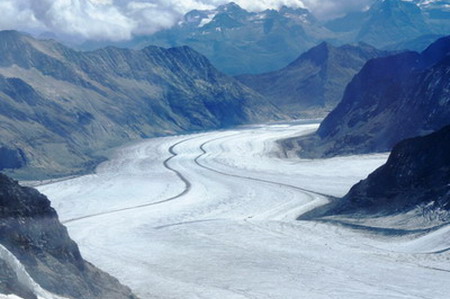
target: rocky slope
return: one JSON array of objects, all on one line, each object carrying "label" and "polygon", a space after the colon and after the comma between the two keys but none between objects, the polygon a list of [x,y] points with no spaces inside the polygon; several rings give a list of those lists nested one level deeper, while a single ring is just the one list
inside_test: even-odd
[{"label": "rocky slope", "polygon": [[296,150],[306,157],[325,157],[348,154],[355,154],[390,151],[395,144],[404,139],[433,132],[450,123],[450,37],[440,39],[434,43],[422,53],[408,52],[369,61],[355,77],[347,87],[343,99],[335,109],[324,119],[315,135],[300,140],[296,139],[285,141],[286,148]]},{"label": "rocky slope", "polygon": [[[43,288],[52,293],[68,298],[136,298],[129,289],[123,286],[114,278],[96,268],[88,262],[84,261],[75,242],[70,239],[66,229],[59,221],[55,210],[51,208],[49,200],[43,195],[34,189],[20,186],[17,182],[0,173],[0,243],[20,261],[33,279]],[[0,269],[0,293],[14,293],[25,298],[34,298],[33,291],[21,284],[14,270],[9,267],[5,261],[0,259],[0,264],[6,265]]]},{"label": "rocky slope", "polygon": [[417,217],[424,218],[430,222],[439,223],[446,223],[450,221],[450,125],[442,129],[429,135],[405,140],[395,146],[386,164],[375,171],[366,179],[353,186],[349,193],[343,199],[343,204],[337,209],[332,214],[381,216],[411,213],[411,220]]},{"label": "rocky slope", "polygon": [[102,150],[140,138],[180,132],[218,128],[245,123],[266,121],[279,118],[281,113],[264,98],[232,78],[217,71],[204,56],[187,47],[165,49],[151,46],[141,50],[120,49],[111,47],[89,52],[78,52],[52,41],[40,41],[14,31],[2,31],[0,35],[0,153],[0,168],[27,168],[14,174],[40,177],[49,173],[56,175],[68,174],[86,170],[102,159]]},{"label": "rocky slope", "polygon": [[387,52],[380,51],[366,44],[348,45],[336,47],[324,42],[306,52],[286,67],[277,71],[258,75],[244,75],[236,77],[240,81],[268,98],[284,112],[293,116],[325,115],[335,107],[342,97],[346,86],[367,61],[373,58],[387,55]]}]

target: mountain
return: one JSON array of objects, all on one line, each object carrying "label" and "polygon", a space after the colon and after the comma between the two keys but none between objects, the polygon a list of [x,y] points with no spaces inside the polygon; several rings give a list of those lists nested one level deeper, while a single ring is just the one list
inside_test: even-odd
[{"label": "mountain", "polygon": [[333,32],[340,33],[348,33],[348,40],[354,40],[357,32],[369,18],[367,11],[355,11],[347,14],[341,17],[329,20],[324,24],[325,27]]},{"label": "mountain", "polygon": [[408,45],[412,40],[423,39],[427,36],[438,36],[447,35],[450,29],[449,6],[443,1],[425,1],[419,0],[415,1],[395,0],[379,0],[374,2],[368,10],[360,12],[353,12],[340,18],[328,21],[324,26],[334,32],[340,34],[349,41],[355,41],[368,43],[378,48],[386,48],[390,50],[406,49],[413,50],[424,50],[416,47],[412,48],[399,48],[398,44],[403,44]]},{"label": "mountain", "polygon": [[353,79],[346,88],[343,99],[333,111],[324,119],[315,135],[300,139],[294,139],[285,141],[286,148],[298,151],[305,157],[328,157],[337,155],[356,154],[390,151],[395,144],[404,139],[431,133],[450,123],[450,36],[438,40],[420,54],[415,52],[407,52],[391,56],[370,60]]},{"label": "mountain", "polygon": [[199,130],[214,129],[251,122],[261,122],[282,117],[278,110],[263,97],[232,78],[217,71],[204,56],[187,47],[165,49],[153,46],[138,50],[122,49],[110,47],[90,52],[78,52],[53,41],[41,41],[14,31],[2,31],[0,35],[0,142],[0,169],[11,168],[22,168],[15,172],[15,176],[41,177],[45,175],[64,175],[88,170],[104,157],[104,150],[135,139]]},{"label": "mountain", "polygon": [[[233,2],[211,10],[194,10],[186,14],[183,20],[170,29],[160,31],[152,35],[137,37],[131,41],[121,44],[126,47],[139,48],[148,45],[155,45],[165,47],[171,47],[187,45],[206,56],[218,69],[228,74],[259,73],[275,70],[283,67],[294,60],[298,55],[321,41],[330,37],[331,32],[324,28],[320,24],[307,10],[299,8],[291,8],[284,6],[277,10],[267,10],[256,13],[246,11]],[[88,48],[96,47],[95,43],[85,44]]]},{"label": "mountain", "polygon": [[[127,287],[122,286],[116,279],[103,272],[83,259],[75,242],[70,239],[66,229],[59,221],[55,210],[51,208],[49,200],[35,189],[20,186],[17,182],[0,173],[0,244],[17,258],[34,281],[47,291],[68,298],[136,298]],[[11,261],[0,258],[0,294],[14,294],[28,298],[37,298],[30,287],[23,284],[24,277],[19,275]]]},{"label": "mountain", "polygon": [[[283,6],[278,10],[267,10],[259,12],[249,12],[232,2],[209,10],[194,10],[187,13],[184,18],[171,28],[148,35],[136,36],[132,40],[112,44],[122,47],[139,49],[149,45],[171,47],[187,45],[206,56],[218,69],[230,75],[259,74],[279,70],[295,60],[299,54],[324,41],[337,45],[364,42],[379,49],[396,50],[405,50],[401,45],[410,45],[415,40],[433,36],[446,36],[450,30],[450,11],[448,1],[396,0],[375,0],[367,10],[352,12],[344,16],[324,22],[318,20],[306,9]],[[95,49],[112,43],[88,41],[82,45],[81,49]],[[417,46],[408,50],[424,50]]]},{"label": "mountain", "polygon": [[358,33],[356,40],[363,41],[376,46],[382,46],[391,43],[395,43],[431,33],[431,31],[427,24],[424,16],[420,8],[416,5],[412,3],[399,0],[383,0],[375,3],[367,12],[367,19]]},{"label": "mountain", "polygon": [[395,44],[391,44],[385,48],[394,51],[404,51],[408,50],[413,51],[420,52],[424,51],[427,47],[435,41],[443,37],[445,37],[444,35],[436,34],[430,34],[426,35],[423,35],[413,39],[401,42]]},{"label": "mountain", "polygon": [[[446,223],[450,221],[450,125],[430,135],[405,140],[395,146],[386,164],[381,167],[371,174],[364,180],[355,185],[343,199],[343,204],[332,214],[360,215],[378,216],[394,215],[410,213],[409,221],[427,221],[434,223]],[[416,218],[425,218],[420,220]]]},{"label": "mountain", "polygon": [[450,15],[450,1],[442,0],[412,0],[412,3],[413,2],[423,10],[425,14],[432,22],[435,21],[448,19]]},{"label": "mountain", "polygon": [[424,12],[424,13],[427,18],[428,23],[435,33],[443,35],[447,35],[450,31],[450,1],[434,1],[418,0],[418,4]]},{"label": "mountain", "polygon": [[240,81],[269,99],[285,113],[295,117],[315,116],[327,113],[333,109],[342,97],[346,86],[367,61],[373,58],[387,55],[387,52],[380,51],[366,44],[348,45],[336,47],[328,43],[324,42],[319,45],[307,51],[286,67],[277,71],[256,75],[243,75],[235,77]]}]

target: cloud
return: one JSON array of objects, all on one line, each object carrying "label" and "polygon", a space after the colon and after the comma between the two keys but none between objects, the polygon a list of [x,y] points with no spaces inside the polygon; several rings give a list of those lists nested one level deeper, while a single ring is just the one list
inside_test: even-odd
[{"label": "cloud", "polygon": [[[248,0],[234,0],[235,3],[248,10],[255,11],[259,11],[264,10],[268,8],[273,9],[277,9],[284,5],[292,7],[300,7],[304,8],[305,6],[303,0],[302,1],[298,0],[262,0],[258,1]],[[223,5],[223,1],[219,1],[217,2],[222,2]]]},{"label": "cloud", "polygon": [[[2,14],[0,21],[0,30],[13,29],[35,33],[44,32],[51,32],[62,36],[86,39],[119,41],[129,39],[135,35],[150,34],[173,25],[187,12],[193,9],[210,9],[222,4],[229,2],[228,0],[83,0],[0,0],[0,10]],[[352,9],[361,9],[373,0],[262,0],[258,1],[250,0],[233,0],[243,8],[253,11],[258,11],[270,8],[278,8],[282,5],[309,8],[313,13],[322,18],[341,14]]]},{"label": "cloud", "polygon": [[322,19],[328,19],[341,16],[348,12],[356,11],[360,11],[366,8],[376,1],[374,0],[303,0],[306,7],[314,13],[317,18]]}]

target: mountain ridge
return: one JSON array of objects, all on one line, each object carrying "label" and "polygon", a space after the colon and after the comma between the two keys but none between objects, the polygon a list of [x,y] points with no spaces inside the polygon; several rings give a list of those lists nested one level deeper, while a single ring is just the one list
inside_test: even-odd
[{"label": "mountain ridge", "polygon": [[[232,78],[217,71],[204,56],[187,47],[168,49],[151,46],[138,50],[110,47],[89,52],[78,52],[55,42],[40,41],[13,31],[0,32],[0,50],[3,54],[0,58],[0,79],[7,83],[0,86],[1,105],[0,110],[1,133],[0,148],[16,158],[13,166],[24,167],[33,170],[30,174],[39,177],[49,171],[57,175],[70,174],[89,169],[104,158],[103,150],[137,139],[198,130],[214,129],[247,123],[260,122],[283,117],[281,113],[263,97]],[[24,170],[17,175],[25,174]]]},{"label": "mountain ridge", "polygon": [[301,55],[286,67],[273,72],[256,75],[243,75],[235,77],[240,81],[269,99],[279,107],[284,112],[292,116],[323,115],[335,107],[343,95],[345,87],[368,60],[389,54],[387,52],[378,50],[364,43],[353,45],[344,45],[336,47],[326,42],[322,42]]},{"label": "mountain ridge", "polygon": [[[159,31],[153,34],[137,36],[129,41],[110,43],[129,48],[141,48],[150,44],[168,47],[188,45],[204,55],[220,70],[230,75],[259,74],[274,71],[284,67],[297,58],[299,54],[324,41],[339,46],[345,44],[363,42],[380,49],[393,50],[405,50],[400,45],[413,46],[415,50],[422,50],[423,42],[415,45],[414,40],[425,39],[430,42],[429,36],[446,36],[450,29],[450,11],[445,3],[424,1],[380,0],[375,2],[366,10],[351,12],[344,16],[327,21],[319,21],[307,8],[295,8],[284,5],[277,9],[271,9],[255,12],[245,10],[234,3],[225,4],[213,9],[188,11],[173,27]],[[106,43],[87,42],[79,48],[88,49],[103,47]]]},{"label": "mountain ridge", "polygon": [[395,144],[406,138],[428,134],[437,130],[449,123],[450,112],[448,88],[450,72],[450,37],[445,37],[435,42],[420,54],[416,52],[406,52],[369,61],[347,86],[342,100],[337,106],[323,121],[315,134],[305,138],[288,140],[284,142],[287,150],[293,150],[306,157],[329,157],[339,155],[357,154],[390,151]]},{"label": "mountain ridge", "polygon": [[[314,16],[306,9],[283,6],[279,10],[269,9],[259,12],[248,12],[235,3],[229,3],[210,10],[193,10],[185,14],[184,18],[171,28],[163,30],[147,36],[139,36],[130,41],[118,44],[123,47],[140,48],[150,44],[166,47],[171,47],[187,45],[206,56],[220,70],[231,75],[246,73],[258,73],[283,67],[295,59],[298,55],[329,35],[328,30],[322,27]],[[102,42],[98,44],[88,42],[81,48],[90,49],[103,46]]]}]

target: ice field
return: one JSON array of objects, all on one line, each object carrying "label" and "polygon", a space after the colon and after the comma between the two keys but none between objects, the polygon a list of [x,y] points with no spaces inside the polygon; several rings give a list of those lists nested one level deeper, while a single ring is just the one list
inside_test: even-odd
[{"label": "ice field", "polygon": [[205,133],[152,139],[120,148],[112,158],[98,167],[96,173],[41,186],[39,190],[47,195],[86,259],[116,277],[142,298],[428,298],[448,298],[450,291],[450,229],[446,227],[425,235],[383,236],[328,223],[296,220],[299,215],[328,202],[327,196],[342,196],[356,183],[385,162],[388,155],[382,154],[342,157],[320,160],[306,160],[295,157],[283,158],[276,140],[313,132],[319,125],[315,122],[252,126]]}]

